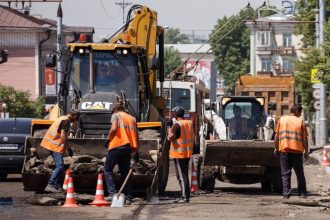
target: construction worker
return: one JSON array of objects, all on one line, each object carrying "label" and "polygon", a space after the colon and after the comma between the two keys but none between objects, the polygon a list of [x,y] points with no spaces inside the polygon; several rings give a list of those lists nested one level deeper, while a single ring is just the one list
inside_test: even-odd
[{"label": "construction worker", "polygon": [[167,125],[168,127],[168,140],[171,141],[170,150],[169,154],[170,158],[174,159],[175,168],[177,177],[180,185],[182,195],[181,198],[175,201],[177,203],[188,203],[190,198],[190,187],[188,173],[189,166],[189,162],[193,152],[194,140],[194,136],[193,125],[191,120],[184,120],[184,111],[183,107],[179,106],[172,110],[175,114],[176,121],[173,125],[173,121],[169,121]]},{"label": "construction worker", "polygon": [[308,140],[307,142],[308,134],[304,122],[300,117],[302,112],[302,106],[298,104],[294,104],[291,109],[292,115],[288,116],[282,116],[278,122],[275,129],[275,154],[280,156],[281,171],[283,186],[283,198],[288,200],[291,195],[291,171],[293,167],[297,177],[298,187],[299,196],[303,198],[307,198],[306,189],[306,184],[303,167],[303,154],[306,159],[308,158]]},{"label": "construction worker", "polygon": [[70,123],[75,121],[78,117],[78,112],[71,111],[66,115],[59,118],[52,124],[46,133],[40,145],[45,148],[49,150],[50,154],[53,158],[55,163],[55,168],[49,180],[48,184],[45,189],[46,192],[57,193],[62,192],[60,185],[60,179],[63,173],[64,166],[63,165],[63,155],[67,148],[69,156],[73,157],[73,152],[69,145],[67,144],[67,140],[69,132],[70,127]]},{"label": "construction worker", "polygon": [[[116,164],[118,165],[121,175],[121,183],[125,180],[130,169],[130,165],[131,157],[136,163],[139,159],[138,148],[138,134],[136,120],[134,117],[125,112],[123,105],[119,103],[116,103],[113,109],[113,113],[111,119],[111,128],[105,145],[108,149],[108,153],[106,158],[105,167],[105,178],[109,195],[110,196],[106,199],[111,201],[113,196],[117,192],[116,187],[113,175],[113,169]],[[125,204],[130,205],[132,201],[132,190],[131,183],[130,179],[129,179],[124,189],[125,199]]]}]

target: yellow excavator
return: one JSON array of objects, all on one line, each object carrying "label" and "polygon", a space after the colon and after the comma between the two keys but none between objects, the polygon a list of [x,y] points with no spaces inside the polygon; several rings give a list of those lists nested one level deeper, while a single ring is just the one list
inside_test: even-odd
[{"label": "yellow excavator", "polygon": [[[103,39],[97,43],[87,43],[85,36],[80,36],[79,41],[67,45],[66,55],[62,55],[65,62],[65,66],[56,107],[51,111],[50,120],[32,120],[32,137],[26,140],[26,160],[35,155],[44,160],[49,154],[39,145],[45,132],[55,119],[71,110],[77,110],[80,114],[79,120],[74,126],[73,137],[69,139],[69,144],[73,150],[75,155],[90,155],[101,159],[107,154],[107,150],[103,146],[109,131],[111,114],[114,103],[118,100],[123,101],[127,111],[137,119],[140,139],[140,159],[153,160],[158,167],[157,173],[133,174],[133,190],[144,190],[151,186],[152,182],[156,183],[159,193],[164,192],[167,183],[169,166],[168,147],[165,143],[165,132],[164,119],[165,102],[164,98],[156,96],[156,80],[164,82],[164,29],[157,25],[157,13],[147,6],[135,5],[128,11],[127,22],[113,35]],[[25,190],[43,190],[49,176],[41,174],[27,172],[23,171],[23,183]],[[82,191],[95,190],[96,180],[96,175],[74,175],[75,191]],[[54,67],[57,61],[55,54],[49,54],[46,60],[46,67]]]}]

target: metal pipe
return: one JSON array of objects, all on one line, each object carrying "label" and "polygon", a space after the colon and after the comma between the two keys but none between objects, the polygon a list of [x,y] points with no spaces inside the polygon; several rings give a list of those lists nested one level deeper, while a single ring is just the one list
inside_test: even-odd
[{"label": "metal pipe", "polygon": [[58,93],[60,89],[60,85],[62,81],[63,67],[63,62],[61,58],[62,54],[62,19],[63,15],[62,11],[61,4],[59,4],[57,14],[57,50],[58,54],[57,71],[57,91]]}]

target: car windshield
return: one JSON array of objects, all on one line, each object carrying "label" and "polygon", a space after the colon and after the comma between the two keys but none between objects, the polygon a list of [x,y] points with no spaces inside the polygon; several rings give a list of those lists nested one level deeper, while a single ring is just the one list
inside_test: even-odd
[{"label": "car windshield", "polygon": [[[170,97],[166,101],[167,108],[172,108],[176,106],[182,106],[184,109],[189,111],[191,108],[191,94],[189,89],[175,88],[171,88]],[[159,93],[158,89],[157,92]],[[168,94],[167,96],[169,96]]]},{"label": "car windshield", "polygon": [[254,137],[255,131],[260,123],[261,119],[262,110],[259,105],[255,102],[231,102],[225,106],[224,113],[224,117],[226,126],[230,128],[232,139],[249,139]]}]

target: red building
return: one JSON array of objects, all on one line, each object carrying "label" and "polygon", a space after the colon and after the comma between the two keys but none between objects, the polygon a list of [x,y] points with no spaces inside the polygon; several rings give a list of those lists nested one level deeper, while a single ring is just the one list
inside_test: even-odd
[{"label": "red building", "polygon": [[[0,49],[6,49],[9,53],[8,60],[9,61],[0,65],[0,84],[13,86],[15,89],[28,90],[31,94],[31,99],[35,99],[39,96],[46,96],[45,69],[43,65],[43,61],[45,54],[56,50],[56,43],[57,29],[56,22],[48,19],[40,19],[14,9],[1,5],[0,6]],[[82,33],[87,35],[89,40],[93,41],[94,28],[90,27],[73,27],[63,25],[63,38],[65,42],[72,41],[77,33]],[[46,102],[51,102],[55,99],[46,99]]]}]

